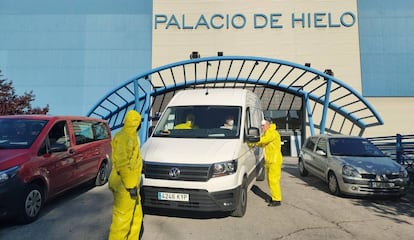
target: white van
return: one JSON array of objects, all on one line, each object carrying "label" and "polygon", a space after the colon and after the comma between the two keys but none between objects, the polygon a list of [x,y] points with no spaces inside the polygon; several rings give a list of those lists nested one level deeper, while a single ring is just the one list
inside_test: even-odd
[{"label": "white van", "polygon": [[[264,180],[264,159],[262,149],[248,147],[248,142],[257,142],[260,138],[260,125],[263,118],[260,99],[251,91],[244,89],[222,89],[204,89],[184,90],[176,94],[167,106],[150,137],[142,148],[142,155],[144,162],[143,184],[141,192],[143,207],[150,207],[202,211],[222,211],[231,212],[232,216],[242,217],[246,211],[247,201],[247,191],[252,187],[256,180]],[[234,121],[233,127],[224,127],[224,121],[229,116],[233,117]]]}]

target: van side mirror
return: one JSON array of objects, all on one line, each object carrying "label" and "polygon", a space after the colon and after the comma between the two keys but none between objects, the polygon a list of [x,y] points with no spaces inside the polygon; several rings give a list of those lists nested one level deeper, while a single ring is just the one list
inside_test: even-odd
[{"label": "van side mirror", "polygon": [[66,145],[61,143],[55,143],[51,145],[50,151],[51,153],[56,152],[63,152],[68,150],[66,149],[68,149]]},{"label": "van side mirror", "polygon": [[249,129],[248,127],[248,131],[246,136],[247,142],[254,143],[259,142],[260,140],[260,133],[259,128],[254,127],[250,127]]}]

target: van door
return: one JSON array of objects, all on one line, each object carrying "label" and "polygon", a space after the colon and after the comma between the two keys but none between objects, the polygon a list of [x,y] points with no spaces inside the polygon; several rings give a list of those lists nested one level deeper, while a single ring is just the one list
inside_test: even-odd
[{"label": "van door", "polygon": [[71,120],[73,132],[75,137],[75,144],[72,148],[74,158],[76,163],[75,173],[75,177],[79,182],[83,182],[95,177],[98,171],[99,165],[103,154],[101,148],[102,144],[98,140],[100,139],[95,139],[94,126],[95,122],[82,120]]},{"label": "van door", "polygon": [[71,145],[66,121],[60,121],[55,123],[44,140],[38,152],[39,168],[42,174],[47,177],[49,184],[49,191],[52,196],[70,187],[73,181],[74,169],[75,161],[71,154],[68,150]]},{"label": "van door", "polygon": [[[242,149],[244,149],[247,151],[245,156],[245,163],[246,168],[249,172],[248,171],[249,177],[249,183],[255,176],[256,178],[256,167],[255,167],[259,160],[260,150],[256,150],[255,148],[249,148],[247,144],[247,142],[244,138],[243,142],[244,141]],[[253,121],[254,123],[254,118],[252,114],[254,114],[254,110],[253,112],[252,109],[248,107],[246,110],[246,114],[244,130],[244,135],[245,137],[249,128],[254,126]]]}]

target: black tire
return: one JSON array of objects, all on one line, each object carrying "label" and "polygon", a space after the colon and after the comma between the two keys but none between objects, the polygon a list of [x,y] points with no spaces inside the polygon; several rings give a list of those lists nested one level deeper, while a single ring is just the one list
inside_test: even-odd
[{"label": "black tire", "polygon": [[244,178],[240,189],[239,198],[236,209],[231,213],[231,216],[236,217],[243,217],[246,211],[247,207],[247,180],[248,179]]},{"label": "black tire", "polygon": [[300,158],[299,157],[298,163],[298,167],[300,175],[304,177],[308,176],[309,173],[308,172],[306,169],[302,159]]},{"label": "black tire", "polygon": [[262,162],[261,165],[260,163],[261,167],[259,171],[257,178],[256,176],[257,181],[264,181],[265,179],[265,170],[264,165]]},{"label": "black tire", "polygon": [[30,223],[34,221],[38,218],[43,206],[44,202],[44,193],[43,188],[36,184],[29,184],[26,188],[22,199],[21,200],[19,212],[19,219],[22,224],[25,224]]},{"label": "black tire", "polygon": [[333,172],[329,172],[328,177],[328,187],[329,191],[332,195],[339,196],[340,194],[340,190],[337,179],[334,173]]},{"label": "black tire", "polygon": [[107,183],[109,176],[109,166],[107,161],[103,161],[100,166],[95,180],[95,185],[97,186],[101,186]]}]

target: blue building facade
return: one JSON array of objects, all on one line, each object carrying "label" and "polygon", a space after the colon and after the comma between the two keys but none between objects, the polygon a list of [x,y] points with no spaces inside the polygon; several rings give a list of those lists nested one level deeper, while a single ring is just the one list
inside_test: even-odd
[{"label": "blue building facade", "polygon": [[[36,96],[34,107],[43,107],[48,104],[52,115],[86,115],[99,99],[130,78],[158,66],[154,60],[154,50],[160,47],[154,43],[154,13],[154,4],[161,1],[107,0],[16,0],[0,0],[0,68],[4,77],[13,82],[18,94],[32,90]],[[399,0],[392,2],[377,0],[364,1],[356,0],[357,12],[345,12],[343,21],[335,20],[335,24],[324,27],[335,29],[337,22],[344,28],[355,21],[359,28],[360,73],[361,77],[361,94],[369,100],[373,100],[385,122],[385,130],[371,133],[375,135],[393,134],[397,132],[410,132],[409,127],[414,118],[412,112],[396,127],[395,109],[414,110],[414,81],[411,80],[414,70],[411,65],[414,59],[414,47],[410,42],[414,33],[414,17],[412,13],[414,2],[407,0]],[[280,16],[276,14],[271,24],[277,29],[283,26],[283,22],[276,22]],[[255,24],[259,33],[263,24],[258,20]],[[200,8],[209,4],[208,1],[200,1]],[[219,23],[211,21],[210,26],[221,27]],[[280,1],[281,8],[290,1]],[[244,55],[244,48],[240,47],[239,55]],[[236,21],[232,24],[237,28],[241,24]],[[217,47],[219,50],[221,43],[213,42]],[[303,30],[308,32],[307,26],[302,26]],[[314,21],[318,21],[316,12]],[[167,4],[175,4],[172,0]],[[259,6],[265,2],[257,2]],[[167,47],[162,51],[170,51]],[[165,32],[165,38],[170,37]],[[218,13],[216,20],[221,17]],[[297,25],[295,31],[301,26]],[[397,105],[402,107],[393,108]]]}]

